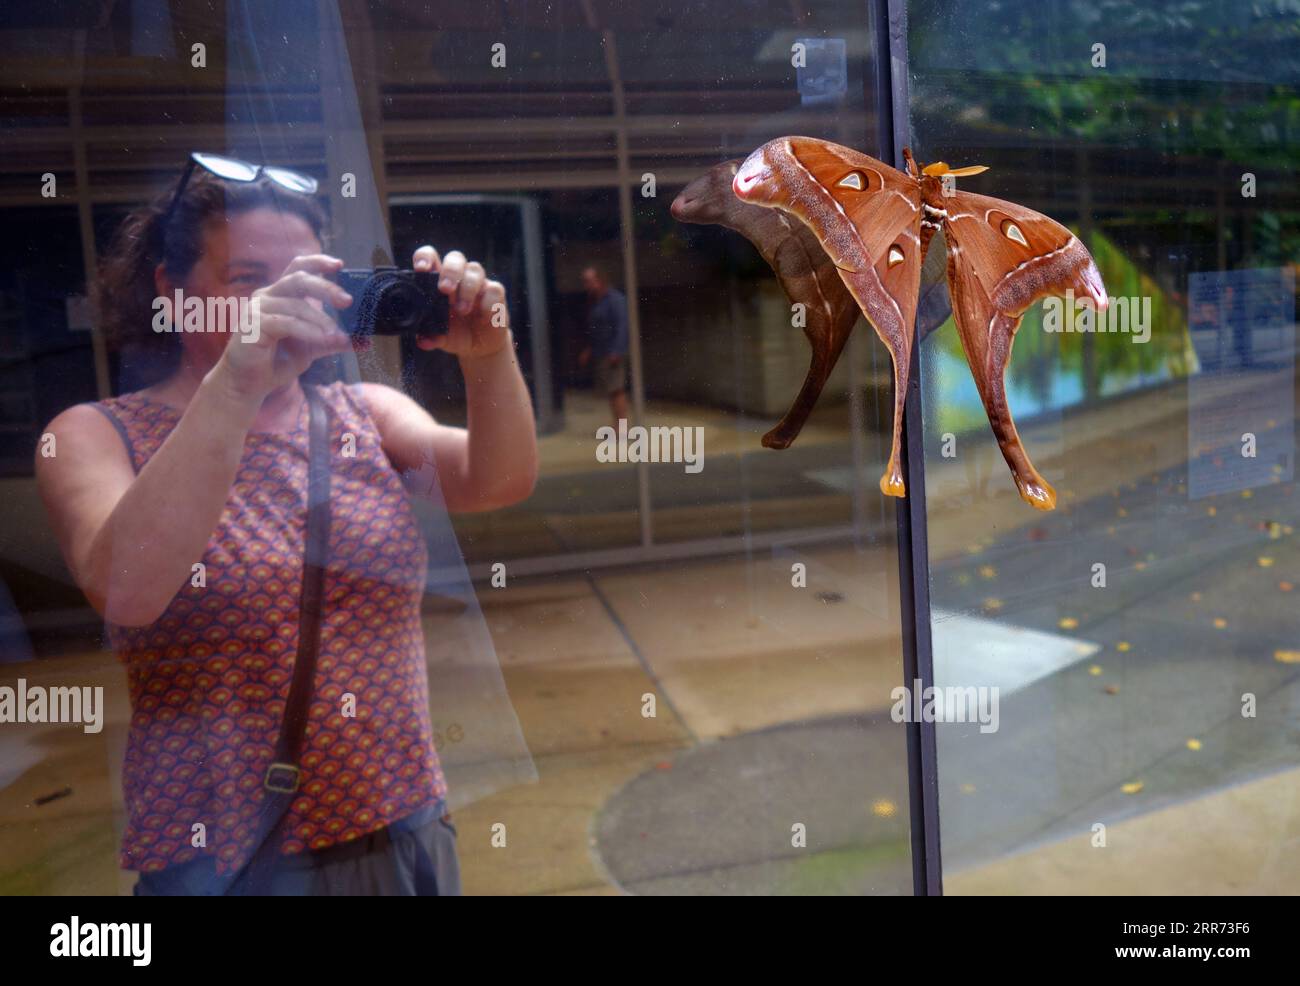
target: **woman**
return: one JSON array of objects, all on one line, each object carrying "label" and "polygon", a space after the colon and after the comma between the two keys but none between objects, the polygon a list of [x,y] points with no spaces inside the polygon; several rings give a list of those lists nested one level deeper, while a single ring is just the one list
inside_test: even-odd
[{"label": "woman", "polygon": [[[132,714],[123,774],[128,817],[121,865],[141,872],[136,893],[225,893],[258,852],[257,817],[294,665],[304,564],[309,409],[300,376],[317,359],[346,351],[351,343],[322,306],[346,307],[352,299],[329,278],[343,262],[322,252],[323,213],[309,194],[315,182],[288,172],[251,168],[237,181],[191,165],[169,193],[126,220],[101,268],[95,296],[110,341],[161,358],[159,380],[133,394],[65,410],[49,426],[56,454],[37,458],[37,481],[70,571],[108,625],[109,639],[128,669]],[[457,355],[467,384],[468,428],[442,426],[406,395],[382,385],[333,383],[318,390],[330,413],[331,524],[320,641],[297,788],[276,832],[266,893],[457,893],[459,879],[445,785],[431,738],[420,609],[427,557],[401,478],[419,473],[418,488],[441,491],[448,511],[489,511],[527,498],[536,480],[536,450],[532,406],[514,354],[502,286],[461,254],[421,246],[412,256],[413,269],[436,272],[452,311],[449,332],[418,343]],[[178,288],[186,298],[246,298],[259,321],[254,334],[220,323],[203,332],[155,331],[156,298],[174,298]]]}]

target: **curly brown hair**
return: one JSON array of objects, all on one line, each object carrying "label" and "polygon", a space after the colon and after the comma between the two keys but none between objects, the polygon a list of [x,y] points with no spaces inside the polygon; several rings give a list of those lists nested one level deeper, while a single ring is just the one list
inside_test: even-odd
[{"label": "curly brown hair", "polygon": [[166,378],[177,366],[180,353],[179,337],[173,334],[152,331],[153,305],[156,294],[154,272],[160,261],[173,281],[181,282],[202,256],[204,226],[217,217],[229,217],[261,207],[300,216],[323,242],[327,217],[319,202],[309,195],[293,192],[263,176],[252,182],[230,182],[196,168],[164,229],[164,221],[180,177],[148,204],[131,212],[116,230],[108,250],[101,257],[91,293],[96,318],[108,344],[130,368],[129,376],[138,387]]}]

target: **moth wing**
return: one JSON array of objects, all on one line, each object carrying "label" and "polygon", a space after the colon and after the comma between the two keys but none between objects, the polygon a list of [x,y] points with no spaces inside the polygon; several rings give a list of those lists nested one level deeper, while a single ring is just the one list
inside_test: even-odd
[{"label": "moth wing", "polygon": [[960,192],[947,197],[944,230],[948,248],[948,281],[953,313],[965,354],[992,428],[1023,499],[1040,510],[1054,509],[1057,494],[1032,464],[1021,443],[1005,393],[1005,371],[1024,311],[1038,299],[1072,289],[1105,307],[1105,291],[1094,262],[1082,244],[1068,229],[1043,214],[996,198]]},{"label": "moth wing", "polygon": [[860,309],[892,354],[895,388],[895,409],[890,456],[879,486],[886,495],[905,496],[900,459],[901,429],[910,365],[911,347],[921,267],[920,240],[921,191],[918,181],[877,160],[846,147],[818,139],[792,136],[770,141],[748,158],[737,173],[737,194],[744,198],[741,186],[776,191],[763,203],[795,216],[812,231]]},{"label": "moth wing", "polygon": [[795,137],[788,140],[791,154],[830,199],[823,208],[811,208],[799,216],[813,231],[832,260],[840,269],[855,271],[863,268],[858,258],[864,253],[873,267],[883,257],[902,231],[919,222],[921,203],[919,186],[915,180],[878,160],[849,148],[816,139]]},{"label": "moth wing", "polygon": [[894,232],[875,265],[856,272],[839,268],[839,274],[863,313],[891,354],[894,380],[894,411],[890,456],[879,486],[886,495],[902,497],[906,491],[900,463],[901,430],[910,370],[912,344],[921,277],[920,212],[912,214],[909,224]]},{"label": "moth wing", "polygon": [[[950,250],[955,245],[961,258],[980,281],[990,299],[1004,281],[1018,269],[1027,269],[1030,265],[1055,271],[1049,262],[1078,241],[1069,230],[1049,217],[1030,209],[996,198],[957,191],[945,199],[947,215],[944,224]],[[1052,293],[1057,286],[1035,274],[1035,284],[1042,288],[1036,298]],[[1032,299],[1026,301],[1020,311],[1027,308]],[[1071,285],[1061,284],[1060,291]]]},{"label": "moth wing", "polygon": [[803,306],[804,331],[811,348],[810,364],[800,391],[790,409],[778,424],[762,437],[764,447],[785,449],[795,440],[813,409],[859,317],[857,304],[812,230],[802,222],[754,206],[756,211],[780,217],[780,222],[787,224],[791,234],[782,239],[769,261],[788,299]]}]

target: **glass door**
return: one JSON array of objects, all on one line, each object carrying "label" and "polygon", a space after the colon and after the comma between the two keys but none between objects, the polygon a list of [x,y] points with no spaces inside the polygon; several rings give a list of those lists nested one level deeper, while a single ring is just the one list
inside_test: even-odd
[{"label": "glass door", "polygon": [[908,5],[911,144],[919,160],[989,166],[987,174],[957,179],[958,189],[1009,200],[1063,223],[1090,252],[1104,281],[1108,312],[1038,301],[1026,311],[1006,374],[1006,397],[1024,448],[1056,492],[1056,509],[1041,512],[1020,498],[991,429],[971,368],[951,319],[921,344],[925,506],[928,534],[928,630],[941,715],[934,728],[938,756],[926,778],[936,789],[944,891],[951,894],[1295,894],[1300,884],[1293,846],[1299,823],[1300,622],[1295,615],[1300,572],[1295,464],[1295,288],[1300,239],[1295,116],[1298,95],[1294,15],[1269,7],[1067,2],[984,6],[976,17],[951,0],[916,0]]},{"label": "glass door", "polygon": [[[876,486],[890,445],[889,353],[861,322],[799,438],[779,452],[761,442],[795,400],[811,360],[802,322],[757,248],[710,210],[731,193],[728,166],[773,137],[806,133],[882,155],[877,27],[860,0],[719,2],[430,4],[421,0],[154,1],[53,6],[22,2],[0,30],[0,211],[15,234],[0,246],[0,333],[6,514],[0,521],[0,697],[77,688],[99,697],[97,725],[32,720],[0,723],[0,894],[130,894],[142,870],[167,874],[249,840],[236,823],[256,802],[289,680],[258,621],[227,615],[198,648],[170,622],[155,628],[157,644],[187,677],[166,699],[187,709],[184,726],[242,780],[220,784],[205,772],[166,777],[155,736],[175,717],[150,696],[150,662],[107,645],[103,618],[66,562],[81,550],[38,472],[51,421],[71,411],[102,430],[90,447],[132,474],[125,445],[92,403],[124,408],[142,454],[193,406],[165,374],[142,355],[156,345],[176,361],[189,341],[114,314],[122,297],[150,299],[158,255],[124,253],[132,243],[173,247],[176,279],[215,254],[193,194],[177,229],[162,229],[168,200],[194,150],[295,171],[319,183],[313,208],[271,187],[264,201],[200,172],[219,220],[250,216],[277,231],[281,199],[312,221],[306,240],[355,269],[410,265],[422,243],[475,260],[504,285],[517,361],[534,420],[515,414],[475,470],[537,440],[536,482],[452,504],[415,468],[409,507],[429,554],[423,592],[402,600],[412,681],[428,682],[426,730],[420,688],[400,688],[401,705],[382,695],[392,671],[377,664],[391,596],[380,577],[358,577],[336,602],[335,624],[358,612],[371,622],[329,651],[364,726],[443,769],[465,894],[908,894],[913,888],[907,739],[888,714],[904,655],[895,505]],[[412,337],[378,336],[311,370],[331,392],[392,396],[420,427],[482,429],[512,403],[482,389],[484,364],[422,347]],[[360,728],[331,693],[311,713],[322,718],[303,789],[342,777],[302,826],[314,852],[331,852],[421,804],[402,775],[403,804],[386,798],[352,745]],[[376,518],[407,515],[389,442],[367,475],[386,498],[348,528],[384,557],[398,541]],[[232,724],[196,721],[202,702],[232,703],[207,672],[235,660],[242,728],[260,731],[232,754]],[[196,609],[262,598],[262,570],[181,586]],[[306,455],[292,430],[269,426],[255,441],[273,452],[272,480]],[[240,299],[278,280],[286,260],[278,257],[231,289]],[[305,490],[257,489],[258,503],[305,503]],[[129,291],[96,291],[103,269],[131,274]],[[151,533],[171,537],[173,518],[160,510]],[[222,430],[233,457],[246,436]],[[375,707],[412,725],[384,727]],[[680,444],[647,446],[635,430]],[[379,765],[407,771],[400,750]],[[673,208],[688,187],[697,210]],[[293,602],[298,580],[275,577]],[[290,638],[296,610],[275,625]]]}]

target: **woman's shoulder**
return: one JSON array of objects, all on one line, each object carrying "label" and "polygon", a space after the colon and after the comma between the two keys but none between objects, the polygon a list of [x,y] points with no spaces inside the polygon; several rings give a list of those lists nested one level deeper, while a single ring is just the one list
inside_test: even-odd
[{"label": "woman's shoulder", "polygon": [[88,429],[94,431],[109,423],[117,427],[131,427],[144,421],[167,415],[172,409],[163,403],[152,399],[142,392],[130,392],[125,394],[74,404],[64,409],[49,422],[43,431],[57,433],[61,430],[71,429],[81,431]]},{"label": "woman's shoulder", "polygon": [[364,387],[369,386],[362,382],[350,382],[343,380],[337,380],[326,383],[319,383],[315,385],[315,389],[329,406],[336,410],[347,407],[365,411],[366,400]]},{"label": "woman's shoulder", "polygon": [[145,398],[142,392],[136,391],[81,402],[71,407],[90,408],[102,407],[116,409],[139,404],[144,402]]},{"label": "woman's shoulder", "polygon": [[413,398],[399,389],[385,384],[367,381],[351,385],[348,398],[358,403],[386,446],[393,441],[400,445],[413,437],[427,436],[426,428],[440,428],[435,418]]},{"label": "woman's shoulder", "polygon": [[44,428],[37,450],[38,467],[41,459],[58,457],[59,452],[75,453],[71,457],[83,462],[105,456],[112,458],[124,456],[134,465],[135,436],[141,423],[135,413],[142,406],[140,401],[131,399],[132,394],[97,401],[88,401],[73,405],[60,412]]},{"label": "woman's shoulder", "polygon": [[126,393],[74,406],[87,409],[86,413],[97,414],[107,419],[119,432],[141,437],[156,432],[164,434],[174,428],[182,412],[168,403],[156,398],[147,390]]},{"label": "woman's shoulder", "polygon": [[126,417],[135,417],[140,415],[155,416],[169,412],[180,413],[178,409],[159,396],[156,388],[151,387],[83,403],[75,406],[93,408],[99,411],[106,411]]},{"label": "woman's shoulder", "polygon": [[410,398],[399,390],[386,384],[368,381],[361,381],[353,384],[341,383],[334,385],[342,388],[343,398],[357,405],[378,424],[384,419],[410,401]]},{"label": "woman's shoulder", "polygon": [[380,429],[385,403],[384,391],[392,390],[383,385],[369,382],[351,382],[340,380],[317,385],[317,390],[324,402],[345,427],[351,424]]}]

